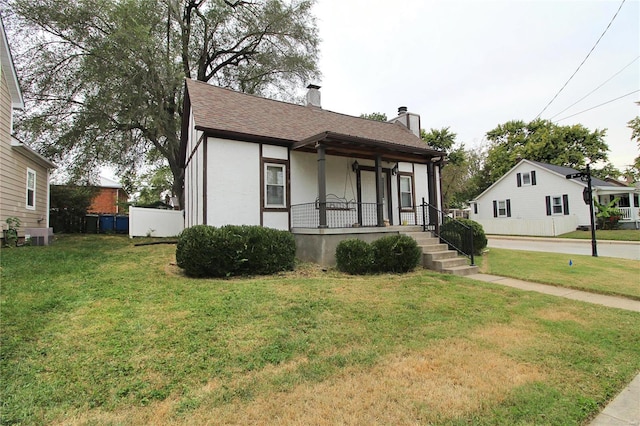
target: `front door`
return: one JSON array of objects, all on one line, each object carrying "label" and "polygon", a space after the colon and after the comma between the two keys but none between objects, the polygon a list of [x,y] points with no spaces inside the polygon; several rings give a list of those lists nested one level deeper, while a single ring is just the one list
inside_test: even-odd
[{"label": "front door", "polygon": [[383,216],[384,220],[389,221],[391,224],[390,217],[389,211],[390,213],[390,201],[389,192],[390,181],[388,177],[388,173],[386,171],[382,173],[383,191]]},{"label": "front door", "polygon": [[[372,168],[370,169],[362,167],[358,172],[360,176],[360,191],[358,195],[358,203],[365,203],[360,207],[364,210],[363,219],[363,226],[373,226],[377,225],[375,214],[376,193],[375,172]],[[388,220],[392,225],[392,203],[390,195],[391,191],[390,173],[390,169],[383,169],[382,177],[383,193],[383,216],[384,220]]]}]

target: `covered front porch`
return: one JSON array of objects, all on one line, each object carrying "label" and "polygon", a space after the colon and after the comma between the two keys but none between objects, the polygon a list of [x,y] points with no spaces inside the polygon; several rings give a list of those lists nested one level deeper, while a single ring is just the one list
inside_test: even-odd
[{"label": "covered front porch", "polygon": [[620,227],[630,229],[640,229],[640,204],[639,200],[640,188],[628,187],[624,187],[614,188],[598,188],[596,192],[597,199],[599,203],[605,205],[617,199],[615,204],[616,208],[622,213],[619,223]]},{"label": "covered front porch", "polygon": [[441,206],[439,186],[440,170],[445,154],[425,146],[410,146],[385,143],[375,140],[328,132],[323,133],[293,145],[291,152],[291,185],[290,228],[296,240],[298,258],[328,266],[335,264],[335,251],[339,242],[346,239],[355,238],[370,242],[387,235],[428,230],[427,225],[438,223],[438,214],[429,215],[426,205]]},{"label": "covered front porch", "polygon": [[[383,227],[403,225],[421,225],[428,220],[428,215],[423,215],[419,208],[421,202],[425,201],[439,209],[441,205],[441,196],[439,186],[440,170],[444,160],[444,153],[430,148],[425,144],[423,148],[385,143],[379,141],[328,132],[322,133],[293,145],[291,154],[292,172],[292,193],[290,211],[290,229],[344,229],[366,227]],[[316,176],[311,180],[312,172]]]}]

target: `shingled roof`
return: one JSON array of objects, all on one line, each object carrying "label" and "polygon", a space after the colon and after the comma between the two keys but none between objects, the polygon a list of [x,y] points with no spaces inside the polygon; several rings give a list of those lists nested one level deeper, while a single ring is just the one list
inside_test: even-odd
[{"label": "shingled roof", "polygon": [[[530,160],[530,162],[564,176],[571,174],[578,173],[579,171],[575,169],[568,167],[555,165],[536,161]],[[593,187],[598,187],[615,186],[611,183],[607,182],[593,176],[591,179]]]},{"label": "shingled roof", "polygon": [[304,146],[306,141],[310,143],[328,138],[378,147],[424,156],[443,156],[442,152],[432,149],[402,124],[375,121],[333,112],[316,107],[304,106],[268,99],[214,86],[203,82],[186,79],[187,101],[192,111],[195,128],[213,135],[219,134],[239,137],[246,140],[266,140],[297,147]]}]

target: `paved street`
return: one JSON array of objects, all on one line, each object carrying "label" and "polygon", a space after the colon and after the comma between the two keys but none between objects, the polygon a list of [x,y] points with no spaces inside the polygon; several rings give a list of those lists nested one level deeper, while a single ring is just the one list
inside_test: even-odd
[{"label": "paved street", "polygon": [[[488,248],[497,248],[549,252],[572,254],[592,255],[591,240],[586,240],[549,238],[525,237],[500,236],[488,235]],[[597,241],[597,248],[598,256],[603,257],[613,257],[640,260],[640,243],[613,241]]]}]

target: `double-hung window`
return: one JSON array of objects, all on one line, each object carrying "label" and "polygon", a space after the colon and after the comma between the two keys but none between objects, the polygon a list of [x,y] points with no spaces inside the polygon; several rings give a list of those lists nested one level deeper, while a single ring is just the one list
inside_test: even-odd
[{"label": "double-hung window", "polygon": [[499,201],[498,202],[498,217],[506,217],[507,215],[507,209],[506,200],[501,200]]},{"label": "double-hung window", "polygon": [[563,207],[562,198],[558,196],[554,196],[553,198],[552,196],[552,210],[553,214],[562,214],[563,212]]},{"label": "double-hung window", "polygon": [[517,187],[528,186],[536,185],[536,174],[535,170],[533,170],[529,172],[517,173],[516,176]]},{"label": "double-hung window", "polygon": [[282,208],[286,207],[286,166],[282,164],[265,163],[265,207],[270,208]]},{"label": "double-hung window", "polygon": [[36,199],[35,201],[36,191],[36,173],[34,170],[27,168],[26,191],[26,208],[30,210],[35,210],[36,206],[35,207]]},{"label": "double-hung window", "polygon": [[411,209],[414,207],[413,204],[412,181],[412,177],[404,175],[405,176],[400,176],[399,180],[400,184],[400,207],[403,209]]},{"label": "double-hung window", "polygon": [[563,194],[562,196],[545,196],[546,212],[547,216],[556,215],[569,215],[569,199],[567,194]]},{"label": "double-hung window", "polygon": [[509,198],[505,200],[493,200],[493,216],[497,218],[500,217],[511,217],[511,203]]}]

